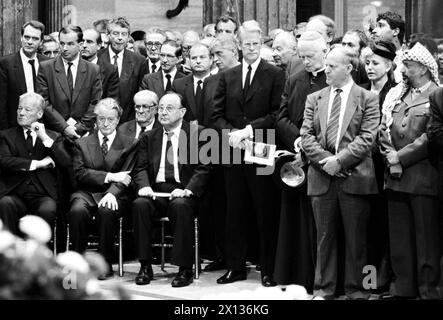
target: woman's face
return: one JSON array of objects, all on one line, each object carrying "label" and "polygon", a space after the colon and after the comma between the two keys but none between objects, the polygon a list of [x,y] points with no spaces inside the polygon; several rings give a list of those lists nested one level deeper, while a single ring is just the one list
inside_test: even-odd
[{"label": "woman's face", "polygon": [[366,57],[366,62],[365,67],[367,75],[370,81],[376,81],[380,79],[386,74],[388,73],[392,66],[392,62],[391,62],[387,59],[382,57],[375,54],[373,54]]}]

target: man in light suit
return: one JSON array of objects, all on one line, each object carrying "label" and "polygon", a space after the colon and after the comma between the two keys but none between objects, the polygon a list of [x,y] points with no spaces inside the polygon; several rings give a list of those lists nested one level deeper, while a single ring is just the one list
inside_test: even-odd
[{"label": "man in light suit", "polygon": [[45,28],[43,24],[37,21],[29,21],[22,26],[21,33],[21,48],[18,52],[0,58],[0,129],[5,129],[17,126],[17,106],[19,102],[19,97],[24,93],[36,90],[36,78],[41,63],[49,59],[44,56],[37,53],[39,47],[42,41]]},{"label": "man in light suit", "polygon": [[99,251],[105,258],[108,264],[108,272],[98,277],[101,281],[113,275],[111,263],[114,256],[114,243],[117,227],[117,219],[125,213],[124,209],[127,204],[126,189],[131,181],[130,173],[134,148],[132,147],[134,140],[116,131],[117,125],[122,114],[122,110],[114,99],[107,98],[99,101],[95,108],[96,120],[98,131],[75,142],[73,163],[76,179],[78,184],[77,189],[71,196],[71,206],[67,217],[73,250],[82,253],[86,248],[86,243],[88,232],[88,226],[93,215],[97,218],[99,234]]},{"label": "man in light suit", "polygon": [[[236,149],[245,149],[246,140],[258,139],[268,136],[268,130],[274,128],[276,115],[279,107],[284,84],[284,71],[260,59],[260,50],[263,42],[261,30],[257,22],[252,20],[245,22],[239,30],[243,57],[242,64],[217,75],[219,80],[214,99],[214,108],[213,119],[215,128],[221,132],[230,131],[228,139],[223,138],[222,142],[229,140],[229,145],[222,145],[224,151]],[[257,166],[243,162],[235,164],[232,158],[224,169],[227,197],[226,238],[226,256],[228,271],[216,281],[220,284],[225,284],[246,279],[247,229],[248,224],[246,212],[251,206],[257,220],[260,243],[261,282],[263,286],[274,286],[273,276],[277,235],[277,223],[276,219],[277,195],[270,175],[261,175],[257,170]],[[248,201],[250,196],[253,201]]]},{"label": "man in light suit", "polygon": [[110,44],[107,48],[98,53],[99,59],[112,64],[118,68],[120,89],[119,92],[119,104],[123,110],[123,114],[120,120],[121,124],[134,118],[133,97],[138,90],[144,75],[148,72],[143,56],[137,54],[125,49],[129,40],[130,30],[130,25],[125,18],[119,17],[109,22],[107,28]]},{"label": "man in light suit", "polygon": [[38,79],[37,92],[43,96],[48,104],[45,111],[44,121],[49,127],[58,132],[63,133],[70,139],[76,139],[92,129],[95,117],[93,112],[95,104],[98,102],[102,95],[102,88],[99,67],[89,62],[83,60],[80,55],[81,45],[83,41],[83,33],[81,28],[77,26],[66,26],[61,29],[59,33],[61,52],[60,56],[54,59],[42,63],[38,75]]},{"label": "man in light suit", "polygon": [[184,74],[177,70],[177,64],[182,53],[181,47],[176,41],[169,40],[164,42],[162,46],[159,54],[161,63],[161,68],[158,72],[147,74],[144,77],[140,86],[140,90],[149,90],[155,92],[159,99],[167,92],[172,90],[172,84],[174,80],[179,79],[185,76]]},{"label": "man in light suit", "polygon": [[51,226],[56,218],[58,195],[57,185],[58,179],[56,168],[68,166],[71,162],[69,156],[63,147],[63,140],[60,134],[46,129],[40,121],[44,113],[45,101],[41,96],[33,92],[28,92],[19,97],[19,104],[16,112],[18,126],[4,130],[0,132],[0,219],[9,230],[14,233],[18,233],[18,221],[25,214],[34,214],[43,218]]},{"label": "man in light suit", "polygon": [[[394,298],[414,298],[418,296],[422,299],[439,299],[438,285],[440,278],[440,262],[438,204],[438,178],[437,161],[430,156],[427,130],[431,116],[429,96],[438,86],[438,68],[434,58],[420,43],[416,43],[413,48],[403,54],[402,59],[403,82],[390,90],[385,99],[379,140],[380,150],[386,162],[385,179],[385,187],[387,191],[390,247],[391,260],[395,279],[390,291]],[[431,134],[433,141],[436,137]]]},{"label": "man in light suit", "polygon": [[158,101],[159,101],[158,97],[154,92],[147,90],[142,90],[137,93],[134,97],[135,119],[124,123],[119,126],[117,130],[123,134],[132,138],[135,140],[139,140],[141,135],[150,131],[155,128],[161,126],[156,116],[157,114]]},{"label": "man in light suit", "polygon": [[368,195],[377,193],[377,188],[371,150],[376,137],[380,114],[377,96],[358,86],[353,82],[351,74],[354,66],[358,63],[350,52],[342,47],[337,47],[327,54],[325,72],[329,86],[308,96],[305,108],[303,124],[301,130],[301,145],[310,163],[308,171],[308,194],[311,198],[317,231],[317,258],[314,285],[314,295],[320,296],[326,299],[333,299],[336,293],[337,281],[337,244],[340,216],[343,223],[346,253],[344,290],[348,299],[368,299],[370,294],[363,286],[363,269],[366,264],[366,230],[370,209]]}]

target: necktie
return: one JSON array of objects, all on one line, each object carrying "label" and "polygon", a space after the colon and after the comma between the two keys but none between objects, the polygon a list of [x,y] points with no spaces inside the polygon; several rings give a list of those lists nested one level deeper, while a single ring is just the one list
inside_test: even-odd
[{"label": "necktie", "polygon": [[174,154],[171,139],[173,135],[173,132],[165,132],[166,135],[167,133],[167,140],[165,158],[165,181],[168,182],[176,182],[174,174]]},{"label": "necktie", "polygon": [[27,130],[26,132],[27,136],[26,141],[26,147],[29,154],[31,154],[33,149],[33,141],[31,133],[31,130]]},{"label": "necktie", "polygon": [[167,82],[165,90],[165,92],[171,91],[172,86],[171,83],[171,76],[170,74],[166,74],[165,77],[167,78]]},{"label": "necktie", "polygon": [[246,77],[243,91],[244,95],[245,98],[246,96],[250,86],[251,78],[251,73],[252,69],[251,65],[248,65],[248,71]]},{"label": "necktie", "polygon": [[118,66],[118,55],[114,55],[113,59],[114,59],[113,65],[117,68],[118,74],[120,75],[119,69]]},{"label": "necktie", "polygon": [[196,94],[195,93],[196,111],[197,112],[196,117],[197,119],[200,124],[203,122],[203,111],[204,113],[203,106],[203,97],[202,80],[199,80],[197,83]]},{"label": "necktie", "polygon": [[102,144],[101,146],[103,157],[107,157],[106,156],[108,152],[108,143],[107,145],[108,138],[105,136],[104,135]]},{"label": "necktie", "polygon": [[34,92],[36,88],[36,74],[35,63],[34,65],[35,61],[35,60],[32,59],[27,62],[31,65],[32,70],[33,82]]},{"label": "necktie", "polygon": [[71,68],[73,64],[72,62],[68,62],[68,69],[67,76],[68,86],[72,97],[72,95],[74,87],[73,82],[73,75],[71,69]]},{"label": "necktie", "polygon": [[152,65],[151,69],[152,67],[152,72],[150,73],[155,73],[156,72],[156,68],[157,68],[156,64],[152,64]]},{"label": "necktie", "polygon": [[326,144],[327,148],[330,152],[335,153],[336,151],[336,146],[335,148],[338,133],[340,113],[341,109],[341,98],[340,93],[343,91],[340,89],[336,89],[336,94],[334,98],[332,106],[326,133]]}]

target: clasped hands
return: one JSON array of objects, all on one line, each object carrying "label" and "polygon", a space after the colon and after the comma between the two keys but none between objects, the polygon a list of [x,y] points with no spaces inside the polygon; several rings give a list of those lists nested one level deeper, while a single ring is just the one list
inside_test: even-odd
[{"label": "clasped hands", "polygon": [[322,164],[322,168],[328,175],[333,176],[340,178],[346,178],[352,174],[349,172],[342,171],[342,166],[340,162],[336,156],[330,156],[318,162],[321,166]]},{"label": "clasped hands", "polygon": [[229,145],[234,148],[245,149],[249,146],[248,142],[249,142],[248,138],[250,137],[250,133],[247,128],[243,128],[245,129],[237,130],[233,130],[232,132],[228,133],[229,139]]},{"label": "clasped hands", "polygon": [[127,187],[131,182],[131,180],[130,171],[121,171],[123,172],[112,173],[108,173],[108,182],[122,183],[123,184]]},{"label": "clasped hands", "polygon": [[[191,191],[187,189],[176,189],[174,190],[173,190],[170,197],[169,196],[169,200],[172,200],[176,198],[187,198],[192,196],[193,195],[192,191]],[[154,201],[156,198],[155,193],[152,189],[151,187],[144,187],[139,190],[138,195],[141,197],[145,197],[152,198]]]},{"label": "clasped hands", "polygon": [[401,165],[397,151],[393,150],[389,150],[386,154],[386,158],[388,169],[389,167],[389,172],[392,177],[395,178],[399,179],[402,175],[403,171],[403,169]]}]

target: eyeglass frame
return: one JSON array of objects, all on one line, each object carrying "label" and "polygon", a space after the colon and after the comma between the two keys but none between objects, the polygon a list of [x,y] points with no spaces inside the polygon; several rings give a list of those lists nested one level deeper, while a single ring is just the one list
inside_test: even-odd
[{"label": "eyeglass frame", "polygon": [[159,42],[155,42],[149,41],[147,42],[145,42],[145,46],[153,47],[154,45],[157,48],[161,48],[163,44],[164,43]]},{"label": "eyeglass frame", "polygon": [[153,109],[157,109],[158,105],[157,104],[149,105],[144,104],[142,105],[136,105],[138,104],[134,105],[134,109],[141,109],[145,111],[152,111]]}]

